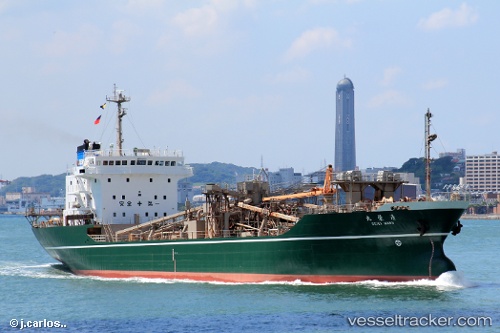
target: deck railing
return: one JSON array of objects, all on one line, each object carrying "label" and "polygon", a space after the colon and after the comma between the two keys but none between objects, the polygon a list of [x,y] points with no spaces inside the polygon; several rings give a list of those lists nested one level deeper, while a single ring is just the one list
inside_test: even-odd
[{"label": "deck railing", "polygon": [[132,149],[124,149],[120,150],[112,148],[105,149],[93,150],[85,151],[85,156],[125,156],[148,157],[183,157],[183,152],[180,150],[173,150],[156,148],[154,149],[140,149],[136,148]]},{"label": "deck railing", "polygon": [[106,235],[100,234],[102,235],[87,235],[91,238],[96,242],[107,242],[107,238]]}]

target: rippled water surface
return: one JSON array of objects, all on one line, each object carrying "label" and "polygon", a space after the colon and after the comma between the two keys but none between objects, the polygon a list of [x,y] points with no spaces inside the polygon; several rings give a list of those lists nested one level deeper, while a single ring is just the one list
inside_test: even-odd
[{"label": "rippled water surface", "polygon": [[[423,280],[403,283],[392,283],[376,281],[314,285],[297,281],[293,283],[231,284],[153,279],[107,279],[76,276],[66,271],[43,250],[34,237],[24,217],[0,216],[0,300],[0,332],[15,332],[25,325],[46,327],[24,328],[22,332],[325,332],[359,331],[380,332],[400,330],[413,332],[426,331],[455,332],[459,325],[469,326],[461,331],[499,332],[500,314],[500,257],[499,253],[500,221],[480,220],[462,220],[464,227],[458,237],[449,236],[445,244],[445,252],[456,264],[458,272],[445,273],[436,281]],[[439,325],[438,319],[446,325]]]}]

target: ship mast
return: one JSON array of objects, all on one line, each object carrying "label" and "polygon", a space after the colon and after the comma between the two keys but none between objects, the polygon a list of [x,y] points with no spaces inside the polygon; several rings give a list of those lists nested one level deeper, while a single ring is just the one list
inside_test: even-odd
[{"label": "ship mast", "polygon": [[126,114],[126,109],[122,107],[122,103],[130,101],[130,97],[124,95],[123,91],[117,89],[114,83],[114,90],[113,97],[106,97],[106,101],[116,103],[118,108],[117,115],[117,135],[116,144],[118,155],[121,156],[122,154],[122,145],[123,141],[122,134],[122,119]]},{"label": "ship mast", "polygon": [[425,175],[426,179],[426,200],[431,200],[431,169],[430,165],[431,161],[430,156],[430,152],[431,142],[437,138],[437,134],[430,134],[430,125],[431,123],[430,119],[432,116],[429,109],[425,115],[425,135],[426,139],[425,150],[425,157],[426,171]]}]

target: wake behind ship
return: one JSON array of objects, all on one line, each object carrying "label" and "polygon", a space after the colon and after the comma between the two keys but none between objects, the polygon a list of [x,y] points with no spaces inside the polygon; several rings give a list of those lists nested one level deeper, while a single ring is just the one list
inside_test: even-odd
[{"label": "wake behind ship", "polygon": [[[127,150],[122,148],[121,118],[127,113],[122,104],[131,100],[115,87],[114,95],[106,100],[117,105],[117,142],[113,148],[103,149],[101,144],[87,140],[77,148],[77,162],[66,177],[66,204],[62,214],[29,210],[26,215],[39,242],[48,253],[76,274],[110,277],[140,277],[235,282],[292,281],[323,283],[373,279],[395,281],[436,278],[442,273],[455,270],[454,263],[444,254],[443,245],[449,233],[458,234],[461,226],[459,219],[468,205],[461,194],[453,194],[449,201],[433,201],[429,194],[424,201],[394,198],[400,196],[403,182],[392,172],[383,171],[374,179],[366,179],[358,170],[335,174],[330,166],[326,170],[323,186],[278,196],[271,196],[265,177],[240,183],[234,190],[208,183],[204,189],[206,203],[193,209],[187,201],[185,211],[177,212],[177,182],[192,175],[192,168],[184,163],[184,156],[178,151],[139,149]],[[369,200],[364,195],[366,187],[374,188],[374,197]],[[431,114],[427,112],[426,119],[429,124]]]}]

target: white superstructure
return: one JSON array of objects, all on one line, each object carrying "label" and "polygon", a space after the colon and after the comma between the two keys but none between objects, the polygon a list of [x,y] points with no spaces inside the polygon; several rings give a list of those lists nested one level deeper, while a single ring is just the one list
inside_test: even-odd
[{"label": "white superstructure", "polygon": [[[101,149],[101,144],[85,140],[83,145],[77,147],[77,158],[76,165],[71,169],[66,177],[66,200],[64,212],[64,223],[69,225],[86,223],[92,220],[105,224],[125,224],[140,223],[177,213],[177,184],[180,179],[192,176],[192,168],[184,164],[184,158],[182,152],[178,151],[139,149],[128,150],[120,149]],[[121,103],[129,100],[121,92],[117,95],[115,87],[115,99],[106,100],[118,103],[118,128],[120,144],[115,145],[121,148],[121,119],[125,114],[125,110],[121,108]]]}]

